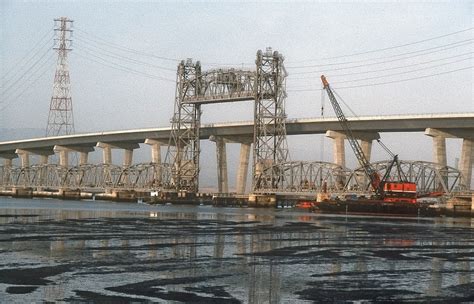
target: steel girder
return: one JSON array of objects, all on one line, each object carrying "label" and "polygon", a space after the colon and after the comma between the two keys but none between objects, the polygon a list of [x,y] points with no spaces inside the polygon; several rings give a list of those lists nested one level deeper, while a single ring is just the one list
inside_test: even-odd
[{"label": "steel girder", "polygon": [[[87,190],[99,190],[104,191],[108,189],[136,190],[147,191],[157,190],[170,187],[160,181],[169,181],[172,174],[171,167],[167,164],[143,163],[124,168],[120,166],[99,164],[86,164],[70,168],[66,168],[56,164],[34,165],[25,168],[0,166],[0,188],[23,187],[27,188],[56,190],[65,188]],[[329,192],[370,192],[368,181],[362,169],[350,170],[333,163],[302,161],[289,161],[281,164],[273,171],[279,173],[278,178],[281,182],[275,191],[288,192],[320,192],[325,186]],[[450,193],[469,190],[460,183],[461,175],[459,170],[430,162],[420,161],[400,161],[401,172],[392,169],[391,180],[401,180],[400,174],[409,181],[417,183],[419,195],[427,195],[431,193]],[[371,163],[382,176],[390,162],[389,160]]]},{"label": "steel girder", "polygon": [[108,189],[137,190],[149,191],[159,189],[163,186],[157,174],[170,176],[170,166],[151,163],[144,164],[138,164],[125,168],[120,166],[99,164],[96,165],[88,164],[67,168],[55,164],[39,165],[34,165],[26,168],[14,167],[6,168],[0,165],[0,187],[5,188],[20,187],[25,188],[58,190],[63,189],[100,190],[104,191]]},{"label": "steel girder", "polygon": [[[457,169],[447,166],[443,166],[437,163],[422,161],[400,161],[400,171],[393,168],[389,176],[389,180],[406,180],[417,184],[417,191],[419,195],[428,195],[431,193],[444,193],[448,194],[454,192],[468,190],[466,187],[461,184],[461,172]],[[367,189],[369,185],[366,178],[362,168],[357,168],[353,173],[352,178],[360,189]],[[379,172],[380,176],[384,176],[385,172],[391,161],[392,160],[386,160],[372,163],[373,167]]]},{"label": "steel girder", "polygon": [[278,170],[281,174],[280,178],[282,182],[280,185],[279,191],[288,192],[321,192],[325,188],[331,192],[343,192],[352,186],[348,183],[341,183],[341,180],[345,180],[350,181],[350,177],[353,171],[333,163],[314,161],[316,162],[304,161],[291,161],[281,164]]},{"label": "steel girder", "polygon": [[231,69],[214,69],[202,73],[199,81],[200,83],[200,89],[199,94],[183,96],[183,103],[200,104],[204,104],[230,102],[249,100],[253,100],[255,93],[254,89],[255,83],[255,71],[242,70],[230,68]]}]

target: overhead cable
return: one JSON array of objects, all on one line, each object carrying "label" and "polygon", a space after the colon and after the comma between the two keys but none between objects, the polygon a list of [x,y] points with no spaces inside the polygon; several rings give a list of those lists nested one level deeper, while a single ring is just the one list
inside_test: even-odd
[{"label": "overhead cable", "polygon": [[[427,75],[403,79],[391,81],[383,82],[368,84],[357,85],[351,86],[335,87],[335,89],[347,89],[363,87],[367,87],[383,85],[388,84],[404,82],[432,77],[440,75],[443,75],[452,73],[460,71],[468,70],[473,68],[473,66],[469,66],[465,67],[453,70]],[[321,88],[310,88],[306,89],[288,89],[285,91],[290,92],[308,92],[319,91],[324,90]]]},{"label": "overhead cable", "polygon": [[316,59],[312,59],[296,61],[292,61],[295,63],[305,62],[309,62],[319,60],[325,60],[341,58],[362,55],[379,52],[405,47],[422,43],[435,40],[446,37],[466,32],[470,31],[474,29],[474,27],[470,27],[470,28],[465,29],[445,34],[429,38],[408,43],[382,48],[366,51],[354,53],[343,55],[327,57],[324,57]]}]

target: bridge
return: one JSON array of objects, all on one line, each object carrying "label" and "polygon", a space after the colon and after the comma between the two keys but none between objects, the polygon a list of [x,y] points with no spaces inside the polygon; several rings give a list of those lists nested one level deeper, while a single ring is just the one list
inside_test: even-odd
[{"label": "bridge", "polygon": [[[156,177],[162,169],[161,148],[169,144],[171,127],[114,131],[20,140],[0,143],[0,157],[5,159],[2,169],[4,185],[20,185],[22,179],[21,175],[28,171],[33,177],[23,177],[25,187],[27,180],[30,185],[40,185],[39,176],[52,176],[48,173],[40,174],[36,171],[55,170],[64,170],[63,174],[77,174],[78,169],[86,177],[81,184],[68,184],[67,187],[94,188],[106,188],[106,184],[123,189],[138,189],[145,190],[152,182],[150,178]],[[361,138],[362,142],[370,146],[372,139],[378,138],[378,132],[422,132],[433,137],[433,145],[437,160],[446,162],[445,139],[455,137],[464,139],[462,159],[469,158],[469,149],[465,148],[471,143],[474,132],[474,113],[459,113],[455,114],[438,114],[367,116],[350,119],[354,130]],[[336,118],[306,118],[304,119],[288,119],[286,125],[287,135],[316,134],[325,134],[333,138],[334,146],[334,163],[312,162],[289,162],[285,164],[287,177],[285,179],[284,191],[320,190],[320,180],[329,179],[335,188],[342,191],[362,182],[354,177],[351,184],[337,185],[336,180],[342,176],[349,181],[356,171],[346,169],[344,150],[339,147],[344,138]],[[206,124],[200,126],[200,140],[214,140],[220,156],[225,154],[225,144],[229,142],[239,142],[243,151],[239,165],[238,192],[245,193],[246,176],[248,169],[250,147],[253,135],[253,121]],[[448,184],[441,186],[448,192],[452,191],[462,183],[462,176],[472,177],[472,160],[464,162],[460,172],[443,164],[439,164],[420,161],[403,164],[409,172],[425,172],[429,178],[418,178],[426,183],[420,188],[435,191],[436,177],[442,174],[450,176]],[[132,164],[133,150],[138,148],[142,142],[153,146],[149,164]],[[219,160],[219,173],[218,187],[221,192],[228,192],[228,185],[226,176],[227,158]],[[112,165],[111,149],[124,149],[124,163],[122,167]],[[103,160],[101,164],[88,164],[88,154],[97,148],[103,149]],[[79,166],[69,167],[68,152],[79,152],[81,156]],[[63,167],[47,163],[47,155],[59,154],[60,163]],[[29,155],[41,155],[39,164],[30,165]],[[59,188],[64,185],[52,178],[45,186]],[[110,181],[104,181],[104,167],[110,167]],[[12,165],[12,158],[21,158],[21,165],[15,169]],[[139,177],[140,184],[123,181],[125,172],[128,180]],[[54,176],[60,179],[61,174],[55,172]],[[6,181],[4,176],[8,176],[14,180]],[[89,183],[95,175],[97,182]],[[465,181],[466,187],[470,184],[470,179]],[[12,168],[10,174],[6,173],[7,168]]]},{"label": "bridge", "polygon": [[[332,191],[367,191],[369,187],[365,178],[358,169],[350,170],[345,165],[344,134],[336,118],[287,119],[284,108],[286,96],[284,58],[280,53],[268,49],[264,52],[258,50],[255,70],[217,69],[202,71],[199,61],[186,60],[179,63],[177,70],[175,108],[170,127],[93,133],[20,140],[0,143],[0,158],[5,159],[0,169],[0,188],[7,192],[22,188],[53,191],[73,190],[103,192],[138,191],[161,191],[177,193],[181,195],[194,195],[199,192],[200,140],[210,140],[216,143],[218,187],[218,193],[229,193],[226,150],[226,143],[241,143],[236,190],[237,194],[252,193],[284,193],[319,192],[325,184]],[[433,138],[434,162],[421,161],[402,162],[403,175],[415,182],[422,193],[437,192],[449,193],[457,191],[469,190],[472,178],[472,171],[474,131],[474,113],[439,114],[376,116],[350,118],[351,125],[366,155],[370,158],[372,142],[380,137],[379,132],[422,132]],[[324,134],[333,139],[333,163],[317,161],[290,161],[286,137],[301,134]],[[202,104],[253,101],[255,105],[254,121],[227,123],[201,124]],[[447,166],[446,151],[446,138],[463,138],[460,170]],[[140,147],[140,142],[151,146],[150,162],[133,164],[133,152]],[[89,164],[88,154],[96,148],[103,149],[103,159],[101,164]],[[124,151],[123,166],[113,165],[111,149],[120,149]],[[252,164],[252,189],[246,189],[249,163]],[[68,157],[71,152],[80,153],[78,164],[72,165]],[[387,166],[386,162],[374,164],[382,175]],[[40,155],[39,163],[30,164],[30,155]],[[59,163],[49,163],[49,156],[59,154]],[[162,161],[162,147],[166,147],[165,157]],[[12,163],[15,158],[20,158],[20,165]],[[253,159],[250,163],[251,147]]]}]

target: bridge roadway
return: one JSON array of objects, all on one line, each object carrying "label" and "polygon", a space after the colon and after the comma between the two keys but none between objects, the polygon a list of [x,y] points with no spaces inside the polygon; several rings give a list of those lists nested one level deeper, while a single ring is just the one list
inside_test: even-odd
[{"label": "bridge roadway", "polygon": [[[474,136],[474,113],[457,113],[453,114],[430,114],[408,115],[366,116],[355,118],[348,118],[351,122],[352,129],[357,132],[424,132],[429,128],[433,130],[441,130],[444,137],[457,137],[464,138]],[[164,142],[168,141],[170,134],[171,127],[155,128],[100,132],[43,138],[39,138],[0,142],[0,157],[7,158],[12,158],[17,149],[52,150],[54,146],[94,147],[99,142],[111,143],[134,144],[142,143],[147,139],[154,139]],[[317,134],[323,134],[329,130],[336,131],[342,130],[336,117],[329,118],[316,118],[288,119],[286,125],[288,135]],[[205,140],[211,137],[248,138],[253,137],[253,121],[244,121],[242,122],[204,124],[200,128],[200,138]]]}]

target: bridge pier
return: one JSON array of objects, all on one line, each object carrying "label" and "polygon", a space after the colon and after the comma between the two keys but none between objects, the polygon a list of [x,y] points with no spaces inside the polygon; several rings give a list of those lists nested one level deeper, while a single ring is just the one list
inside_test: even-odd
[{"label": "bridge pier", "polygon": [[[345,145],[344,140],[348,137],[344,133],[337,131],[329,130],[326,132],[326,136],[333,139],[333,156],[334,162],[342,167],[345,167],[346,160],[345,157]],[[353,132],[355,137],[360,140],[361,149],[368,161],[370,161],[371,157],[372,144],[373,140],[381,139],[378,132]]]},{"label": "bridge pier", "polygon": [[144,143],[151,146],[151,155],[152,163],[157,165],[155,168],[155,174],[153,183],[156,184],[160,185],[162,181],[162,166],[161,168],[162,163],[161,150],[162,145],[169,143],[162,140],[160,140],[147,138]]},{"label": "bridge pier", "polygon": [[218,137],[212,136],[208,139],[215,142],[216,144],[217,167],[218,187],[218,193],[229,193],[228,184],[227,158],[226,153],[226,140],[222,137]]},{"label": "bridge pier", "polygon": [[332,139],[333,139],[333,162],[338,165],[344,168],[345,166],[345,146],[344,141],[346,137],[343,133],[330,130],[326,131],[326,136]]},{"label": "bridge pier", "polygon": [[432,137],[433,139],[433,162],[439,164],[444,167],[445,166],[447,166],[446,144],[446,137],[441,135],[437,132],[433,132],[431,128],[429,132],[424,134]]},{"label": "bridge pier", "polygon": [[237,173],[236,190],[237,194],[244,194],[246,189],[247,179],[248,173],[249,161],[251,148],[251,144],[250,142],[248,143],[241,143],[240,150],[239,165]]},{"label": "bridge pier", "polygon": [[218,184],[218,193],[229,193],[228,176],[228,171],[226,149],[226,143],[239,143],[240,145],[239,165],[237,170],[236,185],[236,190],[237,194],[244,194],[246,186],[248,173],[248,169],[252,139],[244,137],[223,137],[211,135],[209,139],[210,140],[216,143],[217,168]]},{"label": "bridge pier", "polygon": [[99,142],[95,145],[103,149],[103,165],[112,165],[112,149],[124,149],[123,167],[129,167],[132,165],[133,157],[133,150],[139,148],[139,143],[125,143],[117,142],[109,143],[103,142]]},{"label": "bridge pier", "polygon": [[30,157],[29,159],[30,153],[23,150],[17,149],[16,149],[15,153],[17,153],[20,159],[20,162],[21,168],[25,168],[30,166]]},{"label": "bridge pier", "polygon": [[446,166],[447,165],[446,148],[446,138],[461,138],[463,139],[461,151],[461,158],[459,168],[462,174],[461,180],[461,184],[469,189],[470,189],[472,181],[472,176],[474,153],[473,154],[474,144],[474,133],[472,130],[446,129],[441,129],[427,128],[424,134],[433,137],[434,162]]},{"label": "bridge pier", "polygon": [[470,189],[470,187],[472,179],[472,175],[474,156],[473,150],[474,146],[474,140],[465,138],[464,137],[463,141],[461,153],[460,168],[460,170],[464,179],[465,180],[461,183],[465,185]]},{"label": "bridge pier", "polygon": [[64,167],[68,167],[69,165],[69,153],[72,152],[78,152],[80,155],[79,161],[79,165],[82,165],[87,164],[88,160],[88,153],[94,151],[93,147],[71,146],[65,146],[55,145],[53,149],[54,152],[59,153],[59,161],[60,165]]},{"label": "bridge pier", "polygon": [[16,149],[15,152],[20,158],[21,162],[21,168],[25,168],[30,166],[30,155],[32,154],[40,156],[39,164],[46,165],[48,162],[49,156],[54,154],[55,153],[51,150],[43,149]]}]

